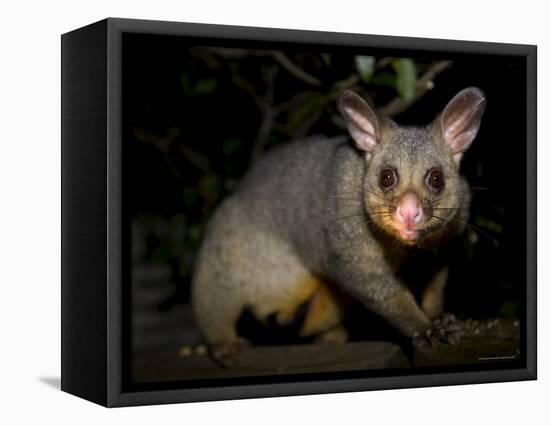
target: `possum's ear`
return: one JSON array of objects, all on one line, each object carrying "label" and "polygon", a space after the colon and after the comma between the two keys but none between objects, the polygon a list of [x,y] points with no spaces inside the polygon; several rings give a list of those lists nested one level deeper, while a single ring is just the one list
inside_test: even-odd
[{"label": "possum's ear", "polygon": [[447,104],[440,117],[440,124],[444,140],[451,151],[459,159],[462,153],[466,151],[476,136],[478,132],[483,114],[486,106],[486,99],[484,93],[479,89],[475,87],[471,87],[462,90]]},{"label": "possum's ear", "polygon": [[379,142],[379,121],[376,114],[366,101],[353,91],[349,90],[344,90],[339,95],[337,101],[338,109],[345,120],[350,134],[359,149],[371,153]]}]

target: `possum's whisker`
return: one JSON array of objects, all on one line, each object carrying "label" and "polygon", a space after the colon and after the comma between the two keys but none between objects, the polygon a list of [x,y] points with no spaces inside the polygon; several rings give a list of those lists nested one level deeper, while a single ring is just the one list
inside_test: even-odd
[{"label": "possum's whisker", "polygon": [[432,202],[435,203],[451,196],[458,194],[468,194],[473,192],[488,191],[492,191],[492,189],[490,188],[472,186],[474,187],[456,189],[452,191],[447,191],[440,197],[433,200]]},{"label": "possum's whisker", "polygon": [[359,185],[355,183],[351,182],[348,181],[347,184],[357,189],[363,190],[365,188],[361,185]]},{"label": "possum's whisker", "polygon": [[432,207],[432,210],[435,211],[456,211],[460,210],[460,207]]},{"label": "possum's whisker", "polygon": [[361,186],[348,182],[349,185],[362,191],[365,191],[376,196],[377,196],[382,200],[386,201],[386,195],[377,190],[365,185],[366,186]]},{"label": "possum's whisker", "polygon": [[[377,219],[382,222],[385,225],[390,225],[391,223],[390,218],[391,220],[391,215],[387,214],[375,214],[370,216],[374,219]],[[387,220],[387,224],[382,221]]]},{"label": "possum's whisker", "polygon": [[433,214],[432,214],[431,218],[438,220],[443,223],[444,223],[448,222],[451,218],[450,217],[448,218],[440,216]]},{"label": "possum's whisker", "polygon": [[381,208],[390,210],[391,208],[392,207],[388,204],[387,200],[382,200],[384,201],[379,201],[369,202],[369,208]]},{"label": "possum's whisker", "polygon": [[444,193],[439,197],[431,201],[435,204],[443,200],[450,199],[451,196],[470,193],[471,192],[467,189],[457,189],[452,191],[448,191]]},{"label": "possum's whisker", "polygon": [[368,212],[371,213],[383,213],[381,212],[387,213],[391,213],[392,211],[390,209],[386,208],[381,208],[383,207],[382,205],[380,209],[375,210],[369,209]]},{"label": "possum's whisker", "polygon": [[364,190],[369,193],[379,197],[380,199],[385,201],[386,202],[387,200],[385,195],[376,190],[365,187]]},{"label": "possum's whisker", "polygon": [[348,215],[337,217],[333,219],[334,221],[339,220],[347,219],[357,217],[365,217],[365,216],[364,212],[361,212],[359,213]]},{"label": "possum's whisker", "polygon": [[485,231],[476,226],[464,221],[463,221],[453,218],[452,220],[460,223],[473,230],[490,240],[496,247],[500,247],[500,245],[499,241],[491,236]]},{"label": "possum's whisker", "polygon": [[354,197],[343,196],[345,197],[339,196],[333,196],[330,198],[337,199],[351,199],[361,201],[363,201],[363,199]]},{"label": "possum's whisker", "polygon": [[[491,236],[486,232],[478,227],[467,222],[453,217],[454,218],[449,218],[448,221],[454,221],[463,225],[470,228],[491,241],[495,246],[499,247],[500,245],[499,241],[497,240]],[[431,216],[438,219],[442,221],[444,220],[444,219],[438,216],[434,215]]]},{"label": "possum's whisker", "polygon": [[438,203],[447,201],[453,196],[458,193],[454,192],[453,192],[451,193],[445,194],[445,195],[438,198],[436,198],[431,201],[433,205],[434,204],[438,204]]},{"label": "possum's whisker", "polygon": [[469,188],[471,189],[469,190],[476,191],[492,191],[493,189],[494,188],[484,187],[477,186],[473,186]]},{"label": "possum's whisker", "polygon": [[343,197],[334,196],[330,198],[342,200],[357,201],[362,203],[363,201],[363,200],[358,198],[344,197]]},{"label": "possum's whisker", "polygon": [[[364,210],[362,207],[358,206],[353,206],[353,208],[347,208],[345,212],[346,213],[351,214],[364,215]],[[316,217],[327,215],[332,215],[336,213],[340,213],[341,215],[342,211],[341,210],[335,209],[331,208],[333,209],[327,209],[320,215],[316,215]]]},{"label": "possum's whisker", "polygon": [[364,215],[359,214],[353,215],[345,216],[333,219],[329,222],[331,222],[339,220],[356,219],[361,220],[361,224],[362,223],[366,225],[376,222],[372,219],[367,219],[363,217],[360,217]]},{"label": "possum's whisker", "polygon": [[423,227],[417,230],[419,232],[425,235],[430,234],[435,232],[439,233],[443,233],[441,231],[444,224],[443,220],[438,217],[434,216],[432,216],[426,223]]}]

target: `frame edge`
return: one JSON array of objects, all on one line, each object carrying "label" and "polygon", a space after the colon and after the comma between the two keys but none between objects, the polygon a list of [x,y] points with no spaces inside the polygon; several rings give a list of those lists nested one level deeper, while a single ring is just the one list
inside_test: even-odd
[{"label": "frame edge", "polygon": [[105,133],[107,116],[105,91],[106,39],[106,20],[62,35],[62,77],[61,137],[62,167],[61,189],[62,195],[61,236],[62,242],[61,275],[61,390],[102,405],[106,404],[106,382],[107,378],[106,359],[106,298],[105,203]]},{"label": "frame edge", "polygon": [[[107,154],[108,256],[108,324],[108,363],[107,406],[111,407],[251,398],[424,387],[536,380],[536,132],[536,61],[537,47],[533,45],[369,35],[360,34],[249,27],[239,26],[107,18],[108,115]],[[280,383],[274,384],[135,392],[123,392],[121,377],[122,370],[121,345],[122,326],[121,311],[122,298],[121,285],[121,237],[120,233],[121,207],[121,130],[119,116],[121,109],[121,35],[125,32],[133,32],[217,38],[236,37],[253,40],[361,46],[367,43],[382,48],[398,45],[421,51],[432,51],[443,48],[453,53],[501,54],[523,56],[527,58],[527,116],[528,143],[532,148],[528,153],[528,170],[535,170],[527,182],[533,184],[528,188],[528,251],[527,304],[529,308],[527,319],[527,367],[521,369],[428,375],[380,377],[364,379]]]}]

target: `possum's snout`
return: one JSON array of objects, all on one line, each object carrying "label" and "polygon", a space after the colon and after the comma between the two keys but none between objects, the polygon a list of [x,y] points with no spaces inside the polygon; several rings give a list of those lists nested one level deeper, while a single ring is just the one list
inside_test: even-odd
[{"label": "possum's snout", "polygon": [[393,219],[393,226],[401,238],[406,241],[411,241],[416,239],[418,234],[417,225],[422,221],[424,214],[420,200],[417,195],[411,192],[406,192],[398,202],[395,211]]}]

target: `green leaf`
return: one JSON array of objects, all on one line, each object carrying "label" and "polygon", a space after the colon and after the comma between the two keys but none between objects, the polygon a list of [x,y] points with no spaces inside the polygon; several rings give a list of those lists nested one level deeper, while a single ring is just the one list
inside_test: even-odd
[{"label": "green leaf", "polygon": [[237,153],[241,148],[242,146],[242,140],[238,138],[232,138],[228,139],[223,142],[223,146],[222,148],[225,155],[230,156]]},{"label": "green leaf", "polygon": [[476,176],[478,177],[482,177],[483,175],[483,164],[480,162],[479,161],[476,165]]},{"label": "green leaf", "polygon": [[192,82],[188,74],[182,73],[180,76],[180,82],[185,93],[192,96],[203,95],[209,94],[215,91],[218,85],[218,81],[214,78],[210,78],[200,79],[195,82]]},{"label": "green leaf", "polygon": [[197,193],[195,188],[190,186],[186,186],[188,187],[185,187],[183,193],[184,205],[189,208],[193,206],[197,199]]},{"label": "green leaf", "polygon": [[404,58],[400,58],[392,61],[392,65],[397,75],[396,82],[396,88],[401,98],[405,100],[409,100],[413,98],[415,91],[417,75],[416,65],[412,59]]},{"label": "green leaf", "polygon": [[470,260],[472,259],[475,253],[475,246],[476,242],[474,238],[472,238],[472,236],[471,232],[466,232],[461,239],[465,254],[467,259]]},{"label": "green leaf", "polygon": [[218,83],[216,79],[210,78],[206,79],[201,79],[196,82],[193,89],[193,94],[196,95],[203,95],[208,94],[214,92],[217,87]]},{"label": "green leaf", "polygon": [[355,61],[356,67],[361,78],[365,83],[369,83],[371,80],[374,73],[375,65],[375,58],[371,56],[356,56]]},{"label": "green leaf", "polygon": [[396,76],[387,72],[382,72],[377,74],[373,77],[372,82],[374,85],[381,86],[388,86],[392,88],[395,88],[396,84]]},{"label": "green leaf", "polygon": [[325,66],[331,66],[332,64],[332,55],[330,54],[325,53],[321,53],[320,55],[322,59]]},{"label": "green leaf", "polygon": [[477,216],[475,220],[475,224],[480,227],[495,233],[500,234],[502,233],[503,229],[502,225],[490,219],[481,216]]},{"label": "green leaf", "polygon": [[516,318],[519,316],[520,312],[520,307],[518,303],[513,301],[507,301],[501,306],[500,311],[500,315],[506,317],[510,318],[508,317]]},{"label": "green leaf", "polygon": [[202,234],[201,227],[200,225],[194,224],[188,228],[188,233],[190,240],[194,243],[198,242],[200,239]]},{"label": "green leaf", "polygon": [[204,199],[212,201],[218,197],[218,190],[220,182],[218,176],[211,173],[206,173],[208,174],[203,175],[200,180],[198,186],[199,192]]},{"label": "green leaf", "polygon": [[289,117],[288,124],[289,129],[293,132],[306,120],[313,114],[319,111],[319,109],[323,108],[326,102],[326,98],[321,94],[313,93],[310,97],[305,100],[302,104],[292,111]]}]

